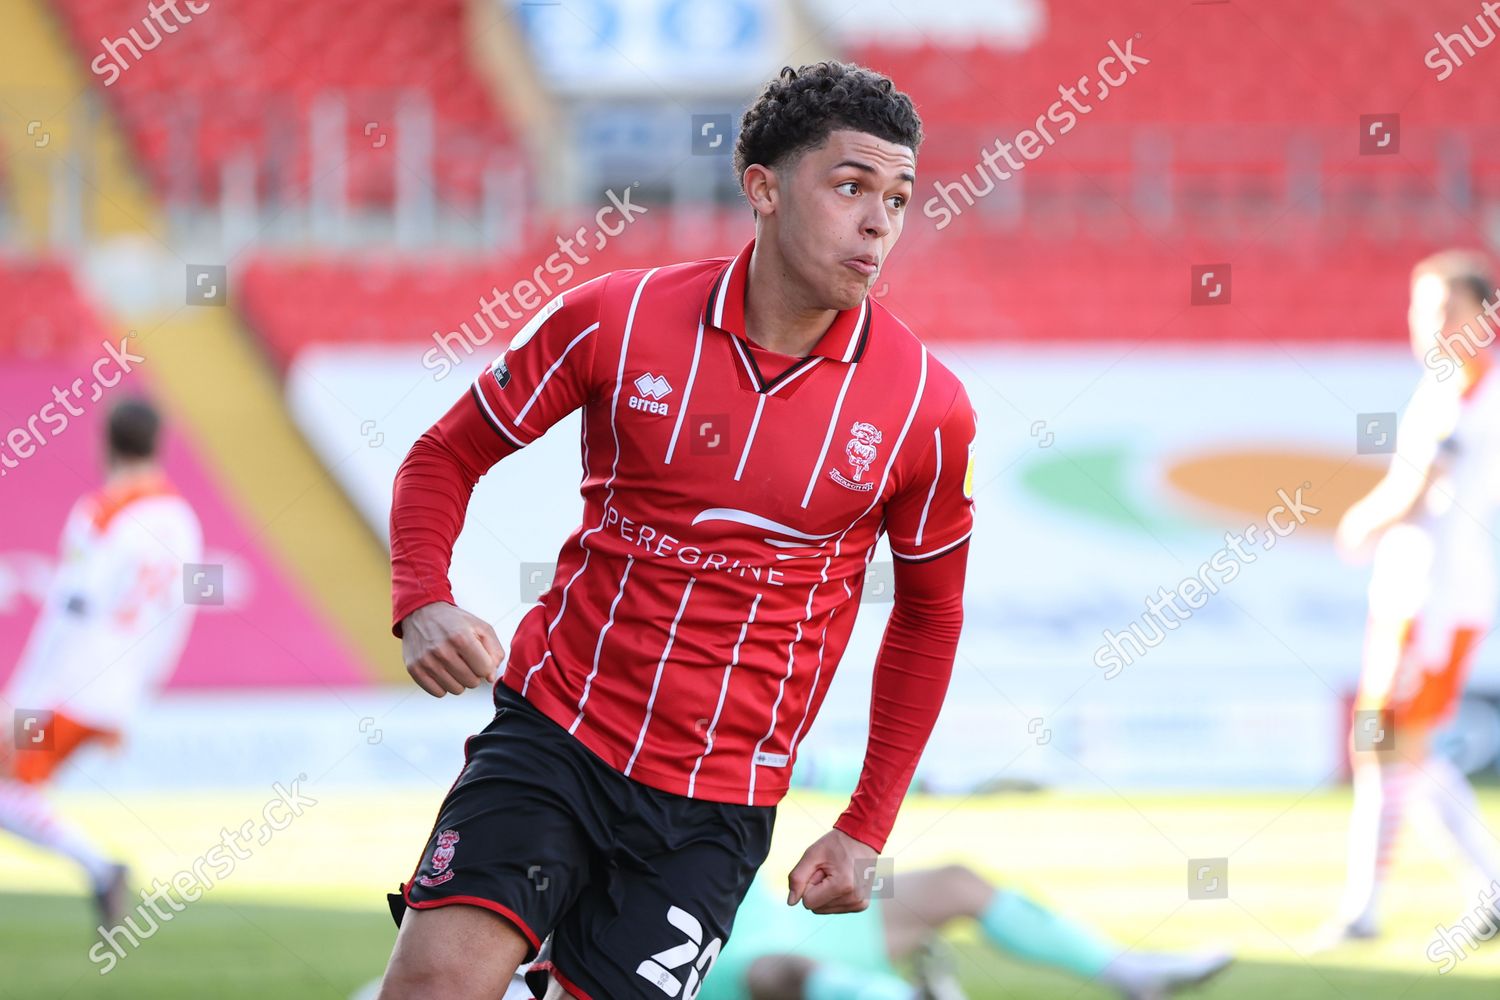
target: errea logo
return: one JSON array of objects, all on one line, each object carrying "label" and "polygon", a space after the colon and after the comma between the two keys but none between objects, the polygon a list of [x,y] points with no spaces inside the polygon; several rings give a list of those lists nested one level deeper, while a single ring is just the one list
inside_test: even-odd
[{"label": "errea logo", "polygon": [[633,383],[637,393],[630,396],[628,403],[631,408],[661,415],[667,414],[670,406],[659,401],[671,392],[672,388],[665,377],[646,372],[637,378]]}]

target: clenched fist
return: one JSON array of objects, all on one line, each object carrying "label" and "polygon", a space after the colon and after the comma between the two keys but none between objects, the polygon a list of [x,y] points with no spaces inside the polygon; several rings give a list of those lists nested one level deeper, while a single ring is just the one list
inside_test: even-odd
[{"label": "clenched fist", "polygon": [[420,607],[402,620],[402,650],[406,669],[418,686],[435,697],[441,697],[446,693],[459,694],[484,682],[493,683],[499,664],[504,660],[504,649],[491,626],[485,621],[449,603],[437,602]]},{"label": "clenched fist", "polygon": [[871,889],[869,876],[875,869],[878,853],[867,845],[835,828],[822,837],[806,850],[788,878],[788,906],[801,901],[806,909],[822,914],[860,912],[868,908]]}]

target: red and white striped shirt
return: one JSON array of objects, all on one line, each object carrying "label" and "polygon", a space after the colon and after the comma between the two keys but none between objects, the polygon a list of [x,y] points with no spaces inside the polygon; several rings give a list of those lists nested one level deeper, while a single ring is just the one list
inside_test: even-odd
[{"label": "red and white striped shirt", "polygon": [[[402,465],[391,516],[396,622],[432,600],[451,600],[445,575],[471,485],[492,463],[533,441],[571,410],[583,409],[584,520],[562,546],[553,583],[517,627],[502,679],[624,776],[682,796],[770,805],[784,796],[798,744],[811,726],[850,636],[877,538],[887,532],[897,562],[895,604],[876,670],[871,740],[861,787],[838,827],[881,850],[946,690],[962,617],[961,591],[972,518],[971,480],[975,417],[964,387],[906,327],[870,298],[838,316],[807,358],[776,355],[745,335],[744,300],[753,240],[737,256],[607,274],[565,292],[541,310]],[[441,484],[452,466],[456,509],[433,521],[433,490],[410,502],[424,482]]]}]

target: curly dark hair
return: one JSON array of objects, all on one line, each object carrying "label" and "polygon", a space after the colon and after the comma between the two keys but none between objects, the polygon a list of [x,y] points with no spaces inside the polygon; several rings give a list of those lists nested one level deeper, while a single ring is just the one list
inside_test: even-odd
[{"label": "curly dark hair", "polygon": [[737,178],[753,163],[777,169],[790,159],[822,144],[833,130],[848,129],[868,133],[884,140],[910,147],[915,155],[923,138],[921,121],[909,96],[897,89],[889,78],[859,65],[832,60],[796,68],[784,67],[778,77],[767,84],[743,116],[733,158]]}]

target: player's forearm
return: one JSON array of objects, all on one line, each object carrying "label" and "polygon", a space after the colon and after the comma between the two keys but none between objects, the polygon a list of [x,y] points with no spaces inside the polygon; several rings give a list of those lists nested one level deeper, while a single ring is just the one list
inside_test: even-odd
[{"label": "player's forearm", "polygon": [[393,612],[393,633],[401,636],[400,622],[415,609],[439,601],[453,603],[449,573],[454,545],[462,529],[473,488],[484,471],[510,451],[476,415],[472,401],[462,397],[447,414],[415,443],[403,461],[395,477],[390,522]]},{"label": "player's forearm", "polygon": [[875,663],[869,739],[860,781],[849,806],[834,827],[877,850],[882,850],[940,711],[947,690],[963,621],[962,589],[967,552],[967,547],[928,563],[897,564],[896,601]]},{"label": "player's forearm", "polygon": [[1435,462],[1421,469],[1406,468],[1388,473],[1367,496],[1350,508],[1355,521],[1368,536],[1374,536],[1410,518],[1435,480],[1437,471]]},{"label": "player's forearm", "polygon": [[448,576],[454,544],[461,530],[474,483],[446,450],[427,433],[414,444],[396,474],[390,520],[393,611],[393,630],[400,635],[400,621],[417,608],[436,601],[453,602]]}]

